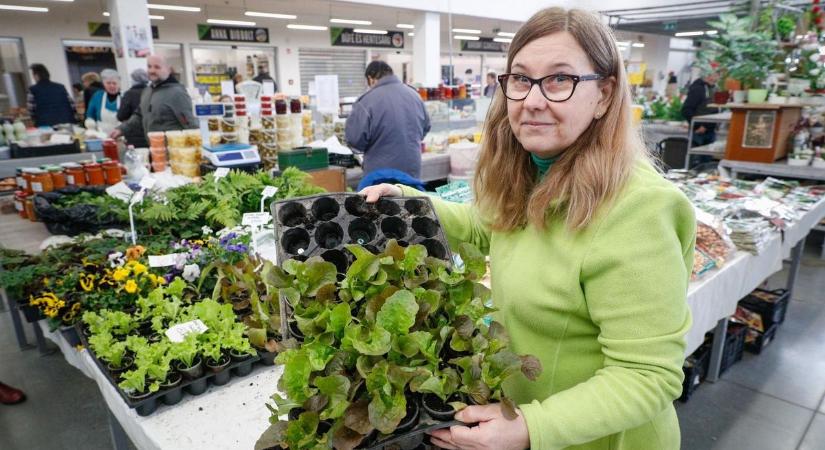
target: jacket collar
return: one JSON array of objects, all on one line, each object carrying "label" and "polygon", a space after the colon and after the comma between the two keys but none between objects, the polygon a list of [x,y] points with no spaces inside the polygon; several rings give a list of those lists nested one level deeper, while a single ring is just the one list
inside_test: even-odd
[{"label": "jacket collar", "polygon": [[174,76],[170,74],[170,75],[167,79],[163,80],[156,84],[154,82],[152,85],[153,88],[158,88],[165,85],[170,84],[177,84],[178,82],[174,77]]},{"label": "jacket collar", "polygon": [[373,89],[384,85],[392,84],[396,84],[400,83],[400,81],[398,77],[393,74],[394,75],[387,75],[378,80],[378,81],[373,87]]}]

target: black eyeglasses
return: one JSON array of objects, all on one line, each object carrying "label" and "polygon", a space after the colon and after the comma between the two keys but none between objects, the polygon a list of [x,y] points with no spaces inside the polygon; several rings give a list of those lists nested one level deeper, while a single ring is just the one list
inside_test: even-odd
[{"label": "black eyeglasses", "polygon": [[582,81],[600,80],[605,78],[600,74],[573,75],[561,73],[548,75],[538,79],[534,79],[524,75],[508,73],[504,74],[498,76],[498,80],[506,97],[511,100],[518,101],[524,100],[529,94],[533,86],[537,84],[543,96],[548,100],[552,102],[563,102],[571,98],[578,83]]}]

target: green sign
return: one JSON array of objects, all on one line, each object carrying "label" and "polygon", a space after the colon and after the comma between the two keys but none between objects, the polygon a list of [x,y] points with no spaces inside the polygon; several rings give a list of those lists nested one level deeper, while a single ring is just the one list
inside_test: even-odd
[{"label": "green sign", "polygon": [[662,25],[664,25],[664,30],[667,31],[675,31],[677,28],[677,22],[675,21],[671,21],[673,22],[666,22]]},{"label": "green sign", "polygon": [[198,40],[207,41],[251,42],[254,43],[269,43],[268,29],[260,27],[219,26],[217,25],[197,24]]},{"label": "green sign", "polygon": [[[87,25],[88,25],[89,35],[93,37],[111,37],[110,24],[105,22],[88,22]],[[153,39],[158,39],[159,35],[158,26],[151,26],[152,34]]]},{"label": "green sign", "polygon": [[387,34],[377,34],[357,33],[351,28],[344,28],[330,27],[331,45],[335,46],[362,47],[374,47],[400,49],[404,48],[404,33],[400,31],[388,31]]}]

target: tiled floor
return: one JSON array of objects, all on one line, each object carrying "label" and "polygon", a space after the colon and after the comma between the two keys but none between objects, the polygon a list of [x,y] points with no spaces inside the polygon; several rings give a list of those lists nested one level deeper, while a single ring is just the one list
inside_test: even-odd
[{"label": "tiled floor", "polygon": [[[809,241],[787,318],[773,343],[759,357],[747,353],[743,360],[724,374],[719,382],[702,384],[688,403],[677,405],[685,450],[741,449],[756,450],[825,450],[825,285],[825,261],[818,260],[821,238],[814,235]],[[22,405],[0,407],[0,450],[78,449],[90,450],[111,448],[106,408],[95,384],[65,362],[60,354],[40,356],[36,349],[20,352],[14,339],[8,314],[4,312],[0,314],[0,380],[24,389],[29,397]],[[48,235],[40,224],[32,228],[11,225],[0,216],[0,244],[18,248],[36,249],[40,240]],[[787,275],[783,271],[768,280],[771,288],[783,287]]]}]

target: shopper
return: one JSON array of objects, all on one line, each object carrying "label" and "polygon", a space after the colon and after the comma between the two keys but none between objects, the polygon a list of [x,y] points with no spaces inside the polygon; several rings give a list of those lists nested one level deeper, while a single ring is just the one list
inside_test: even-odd
[{"label": "shopper", "polygon": [[116,138],[123,134],[130,135],[139,132],[141,125],[145,133],[156,131],[162,131],[198,128],[198,120],[194,117],[192,101],[184,86],[179,83],[171,74],[171,67],[161,55],[152,55],[147,58],[147,70],[150,84],[142,93],[139,107],[130,118],[111,133],[109,137]]},{"label": "shopper", "polygon": [[89,108],[91,97],[98,91],[104,88],[98,73],[94,72],[86,72],[81,77],[81,81],[84,88],[83,91],[83,100],[85,109]]},{"label": "shopper", "polygon": [[679,94],[678,89],[678,80],[676,75],[674,71],[670,71],[668,75],[668,79],[665,93],[667,97],[671,98]]},{"label": "shopper", "polygon": [[489,72],[486,76],[486,84],[483,93],[484,97],[493,97],[497,86],[496,77],[496,72]]},{"label": "shopper", "polygon": [[264,81],[272,81],[274,85],[274,92],[278,92],[278,86],[274,79],[270,75],[267,65],[259,65],[258,68],[258,74],[253,80],[263,84]]},{"label": "shopper", "polygon": [[[146,87],[148,82],[148,75],[145,69],[136,69],[131,73],[132,85],[123,95],[120,107],[117,113],[117,119],[121,122],[127,121],[139,109],[140,105],[141,94]],[[142,127],[142,122],[139,127],[135,127],[133,132],[124,135],[127,143],[137,148],[144,147],[148,147],[148,143]]]},{"label": "shopper", "polygon": [[[685,345],[684,336],[692,323],[685,296],[693,261],[695,218],[691,204],[683,194],[654,169],[632,120],[630,91],[624,66],[611,30],[594,14],[574,9],[551,8],[538,12],[518,31],[510,46],[506,73],[499,76],[502,94],[494,97],[483,132],[482,147],[474,181],[476,203],[465,205],[433,199],[437,214],[452,243],[468,241],[489,252],[497,319],[509,329],[510,345],[517,353],[537,355],[544,371],[534,383],[519,374],[505,386],[505,393],[519,406],[516,419],[506,419],[498,405],[470,406],[455,415],[460,422],[480,424],[472,427],[457,426],[432,432],[433,443],[446,449],[546,449],[677,450],[680,445],[680,429],[672,401],[680,395]],[[422,195],[411,189],[382,184],[362,191],[371,202],[382,195]]]},{"label": "shopper", "polygon": [[345,134],[347,143],[364,154],[363,170],[365,175],[380,169],[395,169],[420,179],[421,165],[421,142],[430,129],[430,120],[423,103],[416,91],[401,82],[394,74],[390,66],[384,61],[373,61],[367,66],[365,74],[369,90],[356,101],[346,122]]},{"label": "shopper", "polygon": [[[718,111],[707,106],[712,98],[712,92],[715,85],[719,78],[719,74],[709,68],[702,69],[701,76],[691,83],[681,111],[683,116],[689,124],[694,116],[710,114]],[[694,124],[692,142],[694,146],[706,145],[714,142],[716,138],[715,129],[716,125],[712,123],[703,123],[699,122]]]},{"label": "shopper", "polygon": [[64,85],[50,81],[50,73],[43,64],[32,64],[30,68],[35,84],[29,87],[28,100],[28,110],[36,127],[49,126],[66,123],[76,123],[75,112],[73,102]]},{"label": "shopper", "polygon": [[100,74],[103,83],[104,89],[94,93],[86,110],[86,118],[91,119],[97,122],[98,130],[108,134],[120,124],[117,114],[121,104],[120,81],[120,77],[117,71],[110,69],[104,69]]},{"label": "shopper", "polygon": [[0,382],[0,403],[7,405],[12,405],[17,404],[23,402],[26,398],[24,393],[20,390],[12,387]]}]

